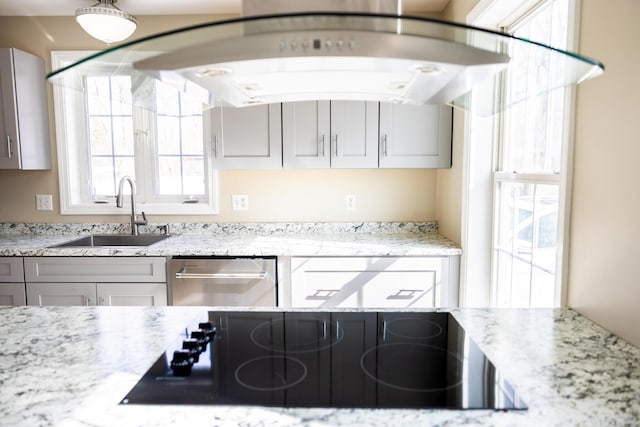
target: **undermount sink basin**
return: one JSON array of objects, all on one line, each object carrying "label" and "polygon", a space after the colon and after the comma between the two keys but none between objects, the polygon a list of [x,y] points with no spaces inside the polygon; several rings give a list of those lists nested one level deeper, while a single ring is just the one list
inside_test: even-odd
[{"label": "undermount sink basin", "polygon": [[90,235],[52,246],[53,247],[140,247],[149,246],[165,239],[170,236],[166,235]]}]

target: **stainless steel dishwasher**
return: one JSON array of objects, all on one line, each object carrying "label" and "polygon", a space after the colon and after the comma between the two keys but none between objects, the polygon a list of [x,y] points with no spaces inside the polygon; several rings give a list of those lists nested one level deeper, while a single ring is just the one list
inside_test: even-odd
[{"label": "stainless steel dishwasher", "polygon": [[244,307],[277,307],[277,274],[276,257],[197,257],[175,256],[169,260],[169,304],[179,306],[221,306]]}]

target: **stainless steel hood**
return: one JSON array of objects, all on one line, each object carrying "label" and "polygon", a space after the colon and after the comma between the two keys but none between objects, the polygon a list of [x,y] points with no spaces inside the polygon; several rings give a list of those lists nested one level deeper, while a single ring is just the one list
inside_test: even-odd
[{"label": "stainless steel hood", "polygon": [[[576,83],[602,73],[604,66],[597,61],[530,41],[487,30],[435,19],[382,13],[342,12],[303,12],[281,15],[259,15],[209,23],[159,34],[117,46],[51,73],[48,77],[54,83],[73,87],[83,80],[73,77],[99,64],[111,66],[116,74],[124,70],[138,75],[138,82],[148,78],[159,79],[178,87],[197,85],[209,91],[209,106],[230,105],[238,107],[257,104],[306,100],[368,100],[415,104],[447,104],[469,108],[469,94],[472,89],[492,85],[496,76],[510,68],[518,70],[517,56],[510,55],[514,49],[525,49],[541,58],[541,63],[552,63],[563,71],[539,87],[537,93]],[[479,114],[490,114],[534,94],[528,93],[488,99],[473,106]]]}]

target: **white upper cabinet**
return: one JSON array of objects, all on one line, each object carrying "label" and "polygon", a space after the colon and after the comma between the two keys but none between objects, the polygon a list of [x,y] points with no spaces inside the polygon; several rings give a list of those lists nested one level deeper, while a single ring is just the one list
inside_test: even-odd
[{"label": "white upper cabinet", "polygon": [[283,104],[283,167],[290,168],[377,168],[378,103],[362,101],[304,101]]},{"label": "white upper cabinet", "polygon": [[0,138],[0,169],[22,169],[26,170],[51,169],[51,162],[50,145],[44,62],[42,59],[14,48],[0,48]]},{"label": "white upper cabinet", "polygon": [[451,168],[452,107],[434,105],[416,106],[387,103],[380,103],[379,132],[380,144],[379,167],[384,168]]},{"label": "white upper cabinet", "polygon": [[218,169],[273,169],[282,168],[281,104],[270,104],[257,106],[239,108],[227,107],[219,107],[211,110],[209,136],[211,140],[213,156],[213,168]]}]

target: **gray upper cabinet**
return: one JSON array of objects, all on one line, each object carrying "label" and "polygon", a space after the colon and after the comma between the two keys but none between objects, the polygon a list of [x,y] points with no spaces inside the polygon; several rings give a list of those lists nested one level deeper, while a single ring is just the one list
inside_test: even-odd
[{"label": "gray upper cabinet", "polygon": [[15,169],[34,170],[51,168],[51,160],[44,61],[40,58],[14,48],[0,48],[0,138],[0,169]]},{"label": "gray upper cabinet", "polygon": [[304,101],[283,104],[283,167],[288,168],[377,168],[378,103],[362,101]]},{"label": "gray upper cabinet", "polygon": [[270,104],[257,106],[239,108],[227,107],[219,107],[211,110],[209,135],[211,139],[213,155],[213,165],[215,169],[276,169],[282,166],[281,104]]},{"label": "gray upper cabinet", "polygon": [[416,106],[387,103],[380,103],[379,132],[380,144],[379,167],[384,168],[447,168],[451,167],[452,108],[447,106],[430,105],[422,106]]}]

